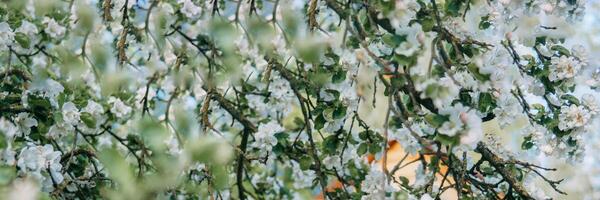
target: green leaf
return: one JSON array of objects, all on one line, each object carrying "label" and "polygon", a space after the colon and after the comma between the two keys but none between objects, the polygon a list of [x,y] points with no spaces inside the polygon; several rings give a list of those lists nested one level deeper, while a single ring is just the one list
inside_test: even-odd
[{"label": "green leaf", "polygon": [[575,5],[577,2],[577,0],[567,0],[567,2],[571,5]]},{"label": "green leaf", "polygon": [[340,92],[336,90],[330,89],[326,89],[325,92],[332,94],[334,97],[334,99],[338,99],[340,95]]},{"label": "green leaf", "polygon": [[397,47],[398,46],[402,43],[408,40],[406,35],[385,34],[382,38],[383,42],[388,45],[393,47]]},{"label": "green leaf", "polygon": [[346,116],[346,112],[347,108],[346,106],[341,105],[337,107],[333,113],[333,119],[341,119],[345,117]]},{"label": "green leaf", "polygon": [[357,154],[362,156],[363,155],[367,152],[368,148],[368,145],[365,143],[361,143],[357,149]]},{"label": "green leaf", "polygon": [[413,66],[417,63],[418,55],[419,54],[416,54],[409,56],[404,55],[400,54],[395,54],[393,58],[393,62],[394,61],[398,62],[399,65],[410,66],[408,67]]},{"label": "green leaf", "polygon": [[527,150],[533,147],[534,143],[532,141],[532,136],[528,136],[524,138],[524,140],[521,145],[522,150]]},{"label": "green leaf", "polygon": [[490,112],[496,107],[496,103],[494,99],[490,93],[486,92],[482,92],[481,94],[480,92],[479,99],[478,108],[481,112],[486,113]]},{"label": "green leaf", "polygon": [[331,107],[324,109],[322,116],[323,114],[324,119],[327,121],[333,121],[334,119],[334,113],[336,108],[332,107]]},{"label": "green leaf", "polygon": [[14,36],[15,40],[23,47],[25,48],[29,48],[30,44],[30,42],[29,37],[25,34],[20,32],[16,32]]},{"label": "green leaf", "polygon": [[369,135],[368,131],[365,130],[365,131],[360,132],[359,134],[359,138],[364,141],[368,139],[368,133]]},{"label": "green leaf", "polygon": [[463,3],[462,0],[446,0],[446,12],[452,16],[454,16],[455,17],[460,15],[461,14],[460,11],[461,8]]},{"label": "green leaf", "polygon": [[545,109],[545,108],[542,104],[536,103],[535,104],[531,104],[530,106],[535,109],[539,111],[541,110],[542,111],[546,110]]},{"label": "green leaf", "polygon": [[375,144],[371,144],[370,146],[369,144],[369,153],[374,154],[376,154],[382,150],[380,149],[382,149],[380,145]]},{"label": "green leaf", "polygon": [[396,75],[392,77],[390,81],[392,86],[395,88],[402,88],[406,83],[406,78],[404,76]]},{"label": "green leaf", "polygon": [[449,136],[441,134],[437,134],[435,137],[435,140],[440,142],[445,145],[454,146],[458,144],[459,144],[459,137],[457,136]]},{"label": "green leaf", "polygon": [[425,121],[428,122],[431,126],[436,128],[439,127],[445,122],[449,120],[449,117],[445,115],[429,114],[424,117]]},{"label": "green leaf", "polygon": [[23,17],[20,13],[21,12],[9,12],[8,18],[7,22],[12,29],[16,29],[21,26]]},{"label": "green leaf", "polygon": [[428,32],[432,31],[433,27],[435,26],[435,22],[433,18],[429,17],[426,17],[422,19],[420,24],[421,24],[423,32]]},{"label": "green leaf", "polygon": [[545,45],[546,43],[546,38],[548,37],[544,36],[538,36],[540,37],[536,37],[536,44],[540,44]]},{"label": "green leaf", "polygon": [[409,184],[409,179],[403,176],[400,176],[399,178],[403,186],[404,185],[405,186]]},{"label": "green leaf", "polygon": [[287,140],[289,138],[289,134],[285,132],[278,132],[273,135],[278,139],[276,140],[280,141]]},{"label": "green leaf", "polygon": [[312,157],[310,157],[306,155],[304,156],[303,156],[299,159],[299,163],[300,167],[302,170],[306,170],[309,169],[313,162],[311,158]]},{"label": "green leaf", "polygon": [[343,70],[339,70],[335,72],[332,77],[332,82],[335,83],[339,83],[343,82],[346,78],[347,71]]},{"label": "green leaf", "polygon": [[327,137],[326,137],[324,141],[323,142],[323,149],[325,153],[330,154],[334,154],[336,151],[338,146],[339,140],[336,135],[331,135]]},{"label": "green leaf", "polygon": [[460,102],[464,105],[471,105],[472,103],[472,98],[469,91],[467,90],[461,90],[459,94],[459,98]]},{"label": "green leaf", "polygon": [[484,166],[482,167],[480,167],[482,171],[485,175],[491,175],[495,173],[495,171],[492,167]]},{"label": "green leaf", "polygon": [[580,105],[580,101],[574,96],[569,94],[564,94],[566,95],[562,95],[561,98],[562,99],[566,100],[569,104]]},{"label": "green leaf", "polygon": [[0,133],[0,149],[3,149],[7,147],[6,139],[4,133]]},{"label": "green leaf", "polygon": [[96,126],[96,121],[93,116],[89,113],[85,112],[82,112],[80,116],[80,118],[88,128],[95,128]]},{"label": "green leaf", "polygon": [[490,79],[490,75],[488,74],[484,74],[480,73],[479,68],[475,63],[472,63],[468,65],[467,68],[472,75],[477,79],[481,81],[489,81]]},{"label": "green leaf", "polygon": [[314,123],[314,128],[317,130],[319,130],[323,128],[326,121],[322,114],[320,114],[315,118]]},{"label": "green leaf", "polygon": [[484,30],[488,28],[492,25],[490,21],[488,21],[489,15],[487,16],[482,17],[478,27],[479,27],[480,30]]},{"label": "green leaf", "polygon": [[427,86],[425,89],[425,95],[429,97],[433,97],[440,92],[440,87],[437,83],[433,83],[428,85]]},{"label": "green leaf", "polygon": [[558,51],[560,55],[570,56],[571,55],[569,50],[564,47],[560,45],[555,45],[551,47],[551,50],[556,51]]}]

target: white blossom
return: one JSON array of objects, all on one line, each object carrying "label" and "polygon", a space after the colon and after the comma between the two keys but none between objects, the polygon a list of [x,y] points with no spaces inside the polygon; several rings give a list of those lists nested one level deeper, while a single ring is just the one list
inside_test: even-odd
[{"label": "white blossom", "polygon": [[47,79],[45,80],[40,82],[33,85],[30,89],[31,92],[41,92],[43,96],[49,98],[49,100],[52,106],[57,107],[59,106],[56,97],[64,91],[64,88],[61,83],[56,81],[52,79]]},{"label": "white blossom", "polygon": [[460,140],[461,144],[464,144],[474,148],[479,141],[483,138],[483,133],[481,124],[482,122],[481,118],[477,116],[473,110],[469,110],[460,104],[455,105],[445,109],[440,110],[440,114],[448,116],[449,120],[443,123],[441,127],[437,130],[442,134],[450,136],[454,136],[460,133]]},{"label": "white blossom", "polygon": [[14,33],[9,24],[5,22],[1,22],[0,25],[0,49],[5,50],[3,49],[7,49],[7,46],[11,45],[14,40]]},{"label": "white blossom", "polygon": [[583,64],[579,61],[577,60],[573,57],[568,57],[564,55],[560,57],[551,57],[550,73],[547,77],[552,81],[557,81],[572,78],[579,72],[582,67]]},{"label": "white blossom", "polygon": [[172,136],[167,140],[165,141],[165,145],[166,143],[168,149],[168,153],[172,155],[179,155],[182,151],[179,146],[179,142],[178,142],[176,137]]},{"label": "white blossom", "polygon": [[586,106],[590,113],[590,114],[594,115],[600,112],[600,105],[599,105],[597,100],[595,96],[591,94],[584,94],[581,99],[582,99],[582,104]]},{"label": "white blossom", "polygon": [[82,108],[81,111],[81,112],[85,112],[89,113],[94,116],[98,116],[104,114],[104,109],[101,105],[96,102],[92,100],[88,100],[86,107]]},{"label": "white blossom", "polygon": [[53,18],[45,17],[42,22],[46,27],[44,30],[45,32],[46,33],[52,37],[57,39],[61,37],[65,34],[66,30],[66,28],[62,26],[58,23]]},{"label": "white blossom", "polygon": [[122,118],[128,115],[132,110],[132,108],[128,106],[124,103],[118,98],[114,97],[110,97],[108,101],[108,103],[112,104],[112,106],[110,110],[117,118]]},{"label": "white blossom", "polygon": [[583,106],[571,105],[569,106],[562,106],[560,110],[559,118],[559,122],[558,126],[560,130],[567,130],[575,128],[584,126],[587,123],[591,116],[590,112]]},{"label": "white blossom", "polygon": [[312,185],[313,181],[317,177],[314,171],[310,170],[302,170],[299,165],[298,163],[294,162],[292,163],[293,169],[292,167],[293,170],[294,184],[293,184],[295,188],[304,188],[308,187]]},{"label": "white blossom", "polygon": [[3,117],[1,117],[0,120],[0,130],[4,135],[6,138],[10,139],[12,138],[19,133],[19,127],[16,126],[11,122]]},{"label": "white blossom", "polygon": [[15,119],[14,120],[15,122],[18,126],[21,133],[26,136],[29,135],[30,131],[31,131],[31,127],[36,126],[38,126],[38,123],[36,119],[31,117],[30,117],[28,113],[19,113]]},{"label": "white blossom", "polygon": [[[22,172],[30,174],[35,178],[40,181],[44,182],[44,187],[51,187],[55,181],[58,184],[63,182],[63,177],[61,171],[62,166],[60,162],[61,157],[61,153],[58,151],[54,151],[52,145],[48,144],[42,146],[30,146],[23,148],[18,156],[17,166],[19,167]],[[46,172],[47,169],[50,173],[50,177],[46,177],[41,174]]]},{"label": "white blossom", "polygon": [[261,152],[264,152],[261,154],[266,154],[266,153],[271,151],[272,147],[276,145],[277,143],[277,138],[273,135],[276,133],[284,131],[284,128],[274,121],[272,121],[265,124],[261,124],[258,128],[258,130],[254,137],[256,141],[251,145],[256,148]]},{"label": "white blossom", "polygon": [[361,190],[368,194],[361,197],[362,200],[377,199],[386,199],[386,193],[390,192],[394,192],[396,189],[389,184],[387,184],[387,175],[382,171],[380,166],[376,165],[371,165],[368,173],[365,177],[365,180],[361,184]]},{"label": "white blossom", "polygon": [[26,20],[22,20],[21,26],[14,31],[16,32],[20,32],[30,36],[38,33],[38,30],[36,25]]},{"label": "white blossom", "polygon": [[181,9],[181,11],[186,17],[191,18],[201,13],[201,8],[197,6],[190,0],[178,0],[179,5],[180,4],[183,4],[183,6]]},{"label": "white blossom", "polygon": [[79,110],[74,103],[70,102],[67,102],[63,104],[62,111],[63,121],[64,119],[65,123],[72,125],[77,125],[77,122],[78,124],[80,118],[80,114]]},{"label": "white blossom", "polygon": [[59,123],[52,125],[49,129],[49,130],[47,134],[48,137],[53,139],[57,139],[61,137],[74,130],[74,128],[72,125],[64,123]]}]

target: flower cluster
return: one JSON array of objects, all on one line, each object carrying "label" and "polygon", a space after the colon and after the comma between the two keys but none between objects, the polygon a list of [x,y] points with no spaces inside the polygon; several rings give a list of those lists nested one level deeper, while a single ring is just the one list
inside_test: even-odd
[{"label": "flower cluster", "polygon": [[[600,59],[592,56],[599,53],[598,3],[579,0],[475,1],[453,0],[351,1],[333,0],[224,0],[204,1],[182,0],[119,0],[57,1],[13,0],[0,2],[0,171],[0,195],[15,199],[39,198],[66,199],[152,199],[399,199],[513,199],[570,198],[567,193],[598,200],[600,189],[598,159],[592,153],[600,149],[599,120]],[[569,185],[545,176],[547,171],[565,171],[552,168],[566,161],[577,171],[572,177],[565,177]],[[536,190],[549,186],[552,190]]]}]

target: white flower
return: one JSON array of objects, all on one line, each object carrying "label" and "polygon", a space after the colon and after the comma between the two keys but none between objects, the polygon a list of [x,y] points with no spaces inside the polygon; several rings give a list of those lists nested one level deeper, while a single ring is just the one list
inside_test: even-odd
[{"label": "white flower", "polygon": [[[291,88],[289,84],[286,80],[282,78],[277,78],[279,79],[275,79],[270,83],[269,90],[271,93],[271,95],[274,99],[278,99],[282,100],[287,98],[285,97],[290,97],[293,95],[290,88]],[[272,73],[272,76],[281,76],[277,73]]]},{"label": "white flower", "polygon": [[265,124],[261,124],[258,128],[258,130],[255,135],[255,139],[256,141],[251,145],[254,147],[260,150],[261,154],[271,151],[272,147],[276,145],[277,143],[277,138],[273,135],[276,133],[284,131],[284,128],[279,125],[275,120]]},{"label": "white flower", "polygon": [[323,159],[322,164],[326,167],[324,168],[330,169],[337,168],[335,169],[340,169],[341,165],[340,158],[341,157],[333,155],[335,156],[328,156]]},{"label": "white flower", "polygon": [[191,0],[179,0],[178,3],[183,4],[183,8],[182,6],[181,11],[186,17],[191,18],[199,14],[201,10],[200,7],[196,6]]},{"label": "white flower", "polygon": [[[412,155],[413,155],[419,150],[420,146],[420,145],[416,139],[410,134],[410,130],[406,128],[403,128],[395,130],[391,130],[390,138],[400,143],[404,150]],[[410,126],[412,126],[413,130],[422,130],[416,125],[418,124],[414,124]]]},{"label": "white flower", "polygon": [[156,91],[153,87],[149,87],[149,88],[145,86],[146,87],[141,87],[137,90],[135,98],[136,102],[136,108],[140,108],[143,106],[144,100],[145,97],[147,102],[145,103],[149,104],[153,99],[156,95]]},{"label": "white flower", "polygon": [[108,135],[100,135],[102,136],[98,137],[98,145],[96,146],[101,147],[111,147],[113,143],[112,142],[112,137]]},{"label": "white flower", "polygon": [[596,98],[591,94],[584,94],[582,97],[582,101],[583,105],[585,105],[590,112],[590,114],[594,115],[600,112],[600,105],[598,105],[598,102]]},{"label": "white flower", "polygon": [[459,93],[460,88],[453,82],[451,78],[443,77],[437,80],[430,79],[421,86],[421,90],[424,91],[421,96],[432,98],[434,102],[435,106],[440,108],[451,103]]},{"label": "white flower", "polygon": [[421,163],[418,163],[416,167],[417,170],[415,172],[416,176],[414,182],[411,186],[414,188],[421,187],[429,183],[429,182],[433,177],[431,173],[427,173]]},{"label": "white flower", "polygon": [[248,106],[254,110],[262,116],[268,116],[270,108],[269,108],[267,104],[264,103],[264,97],[259,95],[248,94],[250,95],[246,95],[246,97],[248,101]]},{"label": "white flower", "polygon": [[35,126],[39,125],[38,124],[37,120],[31,117],[30,118],[28,113],[19,113],[14,121],[19,127],[21,133],[26,136],[29,135],[30,131],[31,131],[31,127]]},{"label": "white flower", "polygon": [[326,88],[322,88],[319,93],[320,97],[324,100],[322,101],[329,101],[327,102],[335,100],[335,96],[331,93],[326,90]]},{"label": "white flower", "polygon": [[11,149],[10,146],[8,147],[2,151],[2,153],[1,157],[4,164],[12,166],[15,164],[16,160],[15,161],[16,152]]},{"label": "white flower", "polygon": [[560,130],[568,130],[573,128],[580,127],[584,126],[589,120],[591,116],[590,111],[586,110],[584,106],[571,105],[569,106],[562,106],[560,110],[559,119],[559,124],[558,126]]},{"label": "white flower", "polygon": [[127,115],[132,111],[132,108],[126,105],[119,99],[111,96],[108,101],[108,103],[112,104],[112,108],[110,109],[111,113],[116,114],[114,115],[118,118],[122,118]]},{"label": "white flower", "polygon": [[206,168],[206,165],[202,163],[196,163],[194,167],[191,167],[191,171],[192,170],[196,171],[196,173],[191,173],[191,179],[195,181],[200,181],[204,179],[205,178],[205,174],[204,172]]},{"label": "white flower", "polygon": [[70,125],[77,125],[78,121],[79,123],[80,115],[79,110],[74,103],[70,102],[63,103],[62,112],[64,122]]},{"label": "white flower", "polygon": [[474,148],[479,141],[483,138],[482,123],[481,119],[476,114],[474,110],[469,110],[461,104],[456,104],[454,106],[440,110],[439,114],[448,116],[449,120],[443,123],[441,127],[437,130],[442,134],[450,136],[454,136],[460,133],[460,143]]},{"label": "white flower", "polygon": [[58,123],[56,124],[55,124],[50,127],[48,132],[47,135],[50,138],[55,138],[53,139],[59,138],[65,135],[66,135],[66,133],[73,130],[74,128],[74,127],[68,124],[62,123]]},{"label": "white flower", "polygon": [[[26,173],[30,173],[33,177],[38,179],[38,180],[46,182],[50,181],[51,184],[53,182],[60,183],[63,181],[63,177],[61,171],[62,166],[60,162],[61,157],[61,153],[58,151],[54,151],[52,145],[48,144],[42,146],[29,146],[22,149],[18,159],[17,164],[20,170]],[[49,171],[52,178],[45,177],[40,173]]]},{"label": "white flower", "polygon": [[476,115],[474,111],[471,111],[467,113],[461,113],[461,119],[467,126],[467,128],[460,138],[460,143],[468,146],[474,149],[479,141],[481,141],[483,138],[482,120]]},{"label": "white flower", "polygon": [[33,35],[38,34],[38,30],[35,24],[28,22],[30,21],[22,20],[22,23],[20,27],[15,30],[15,32],[19,32],[23,33],[27,35]]},{"label": "white flower", "polygon": [[43,21],[41,22],[47,27],[43,30],[53,38],[58,38],[62,36],[65,33],[66,29],[66,28],[57,23],[53,18],[44,17]]},{"label": "white flower", "polygon": [[340,129],[344,124],[344,119],[338,119],[331,121],[327,122],[327,124],[324,129],[325,132],[329,132],[332,133]]},{"label": "white flower", "polygon": [[297,162],[293,161],[292,162],[292,167],[294,180],[294,184],[293,184],[295,188],[304,188],[312,186],[313,181],[316,177],[316,175],[314,171],[310,170],[302,170]]},{"label": "white flower", "polygon": [[459,131],[463,129],[463,122],[460,117],[461,113],[462,113],[466,110],[460,103],[459,105],[461,106],[455,106],[443,109],[439,111],[440,116],[441,115],[447,115],[449,118],[449,120],[443,123],[441,127],[438,130],[439,133],[450,136],[455,136]]},{"label": "white flower", "polygon": [[6,48],[9,44],[10,46],[14,40],[14,33],[12,29],[10,27],[8,23],[4,22],[3,22],[1,23],[0,24],[0,49],[8,49]]},{"label": "white flower", "polygon": [[385,199],[387,192],[392,192],[396,189],[389,184],[381,184],[387,181],[386,175],[380,170],[382,166],[376,165],[371,165],[370,168],[369,173],[365,176],[365,180],[361,184],[361,188],[363,192],[367,193],[367,195],[361,197],[361,200],[380,199]]},{"label": "white flower", "polygon": [[101,105],[96,102],[92,100],[88,100],[86,107],[84,107],[81,111],[81,112],[85,112],[89,113],[94,116],[102,115],[104,113],[104,109]]},{"label": "white flower", "polygon": [[81,111],[83,113],[88,113],[95,119],[96,125],[103,124],[106,120],[108,117],[104,115],[104,110],[103,106],[96,102],[92,100],[88,100],[86,107],[82,108]]},{"label": "white flower", "polygon": [[578,73],[582,66],[582,63],[577,60],[573,57],[568,57],[563,55],[560,58],[556,57],[552,57],[551,62],[550,69],[550,73],[548,77],[550,81],[557,81],[565,79],[568,79],[573,77]]},{"label": "white flower", "polygon": [[47,79],[45,80],[35,84],[30,88],[31,92],[40,92],[44,95],[42,96],[48,98],[52,106],[57,107],[58,107],[58,103],[56,99],[57,96],[64,91],[64,87],[58,82],[52,79]]},{"label": "white flower", "polygon": [[427,194],[423,194],[420,199],[421,200],[434,200],[430,195],[426,193]]},{"label": "white flower", "polygon": [[553,150],[554,152],[554,147],[552,145],[544,144],[546,145],[542,145],[540,148],[541,151],[548,155],[552,154]]},{"label": "white flower", "polygon": [[0,132],[2,132],[8,140],[14,137],[19,131],[18,127],[16,126],[11,122],[2,117],[1,119],[0,117]]},{"label": "white flower", "polygon": [[516,118],[517,120],[518,115],[522,113],[522,108],[519,103],[518,100],[511,95],[501,95],[497,98],[496,102],[497,106],[493,111],[501,126],[503,126],[513,122]]},{"label": "white flower", "polygon": [[179,155],[182,151],[179,147],[179,142],[178,142],[176,137],[171,136],[168,140],[165,141],[166,146],[167,144],[168,153],[172,155]]},{"label": "white flower", "polygon": [[571,51],[572,55],[578,58],[579,58],[580,61],[584,63],[587,63],[588,59],[588,53],[586,49],[583,45],[576,45],[574,46],[573,46]]}]

